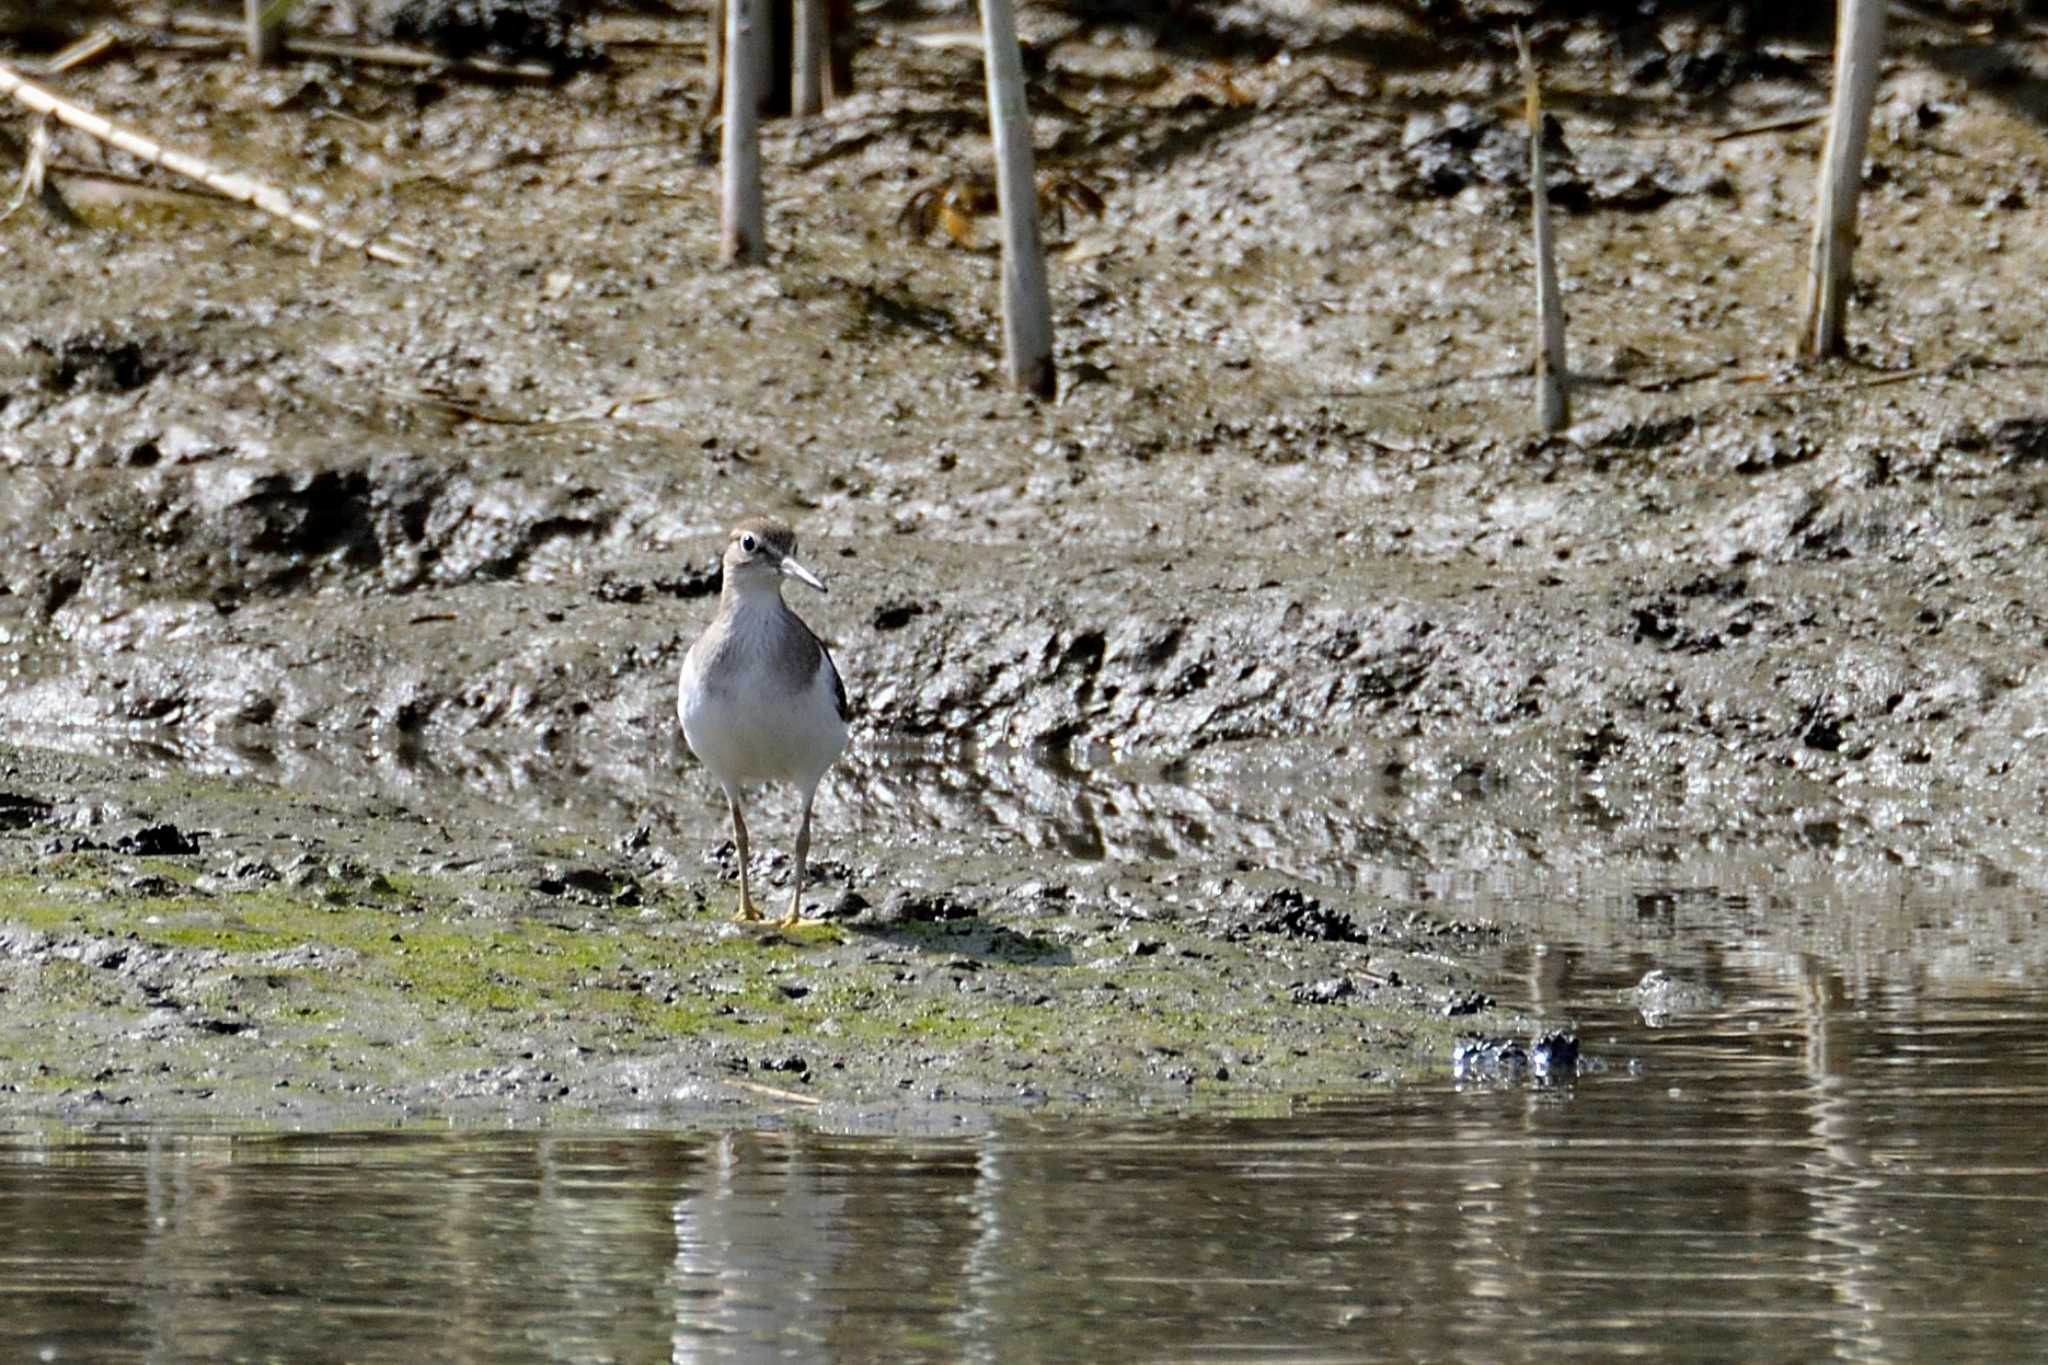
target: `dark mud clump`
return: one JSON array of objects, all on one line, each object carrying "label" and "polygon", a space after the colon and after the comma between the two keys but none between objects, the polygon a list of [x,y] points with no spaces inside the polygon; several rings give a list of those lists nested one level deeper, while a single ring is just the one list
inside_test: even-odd
[{"label": "dark mud clump", "polygon": [[121,835],[112,846],[119,852],[149,857],[171,857],[197,855],[201,850],[198,838],[168,822],[146,824],[133,832]]},{"label": "dark mud clump", "polygon": [[159,337],[125,335],[105,329],[91,329],[52,340],[36,337],[29,340],[28,351],[44,360],[43,385],[53,394],[65,395],[80,391],[107,394],[127,393],[144,388],[183,357],[183,349]]},{"label": "dark mud clump", "polygon": [[10,792],[0,792],[0,829],[17,830],[24,829],[48,821],[54,808],[52,803],[32,797]]},{"label": "dark mud clump", "polygon": [[452,58],[490,57],[505,60],[533,60],[547,63],[561,73],[595,64],[601,58],[600,50],[580,34],[591,7],[587,0],[389,0],[375,18],[395,41],[420,43]]},{"label": "dark mud clump", "polygon": [[1304,895],[1298,888],[1288,887],[1269,892],[1242,918],[1224,929],[1224,938],[1240,943],[1254,934],[1271,934],[1304,941],[1363,944],[1370,940],[1349,914],[1325,908],[1321,901]]},{"label": "dark mud clump", "polygon": [[[1444,111],[1413,116],[1404,132],[1402,149],[1408,172],[1396,191],[1413,198],[1450,198],[1473,186],[1526,188],[1528,161],[1527,133],[1519,121],[1456,103]],[[1547,117],[1544,129],[1548,197],[1556,204],[1577,211],[1596,209],[1645,212],[1681,198],[1731,197],[1734,189],[1726,176],[1714,170],[1687,170],[1654,153],[1626,147],[1602,147],[1579,153],[1567,144],[1560,121]]]}]

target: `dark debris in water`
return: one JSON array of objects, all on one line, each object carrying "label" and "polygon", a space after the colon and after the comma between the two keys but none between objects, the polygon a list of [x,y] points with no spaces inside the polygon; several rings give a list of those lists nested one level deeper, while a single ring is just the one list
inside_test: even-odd
[{"label": "dark debris in water", "polygon": [[1662,968],[1653,968],[1646,973],[1629,993],[1645,1024],[1651,1028],[1661,1027],[1675,1016],[1706,1012],[1720,1007],[1722,998],[1719,993],[1700,983],[1673,976]]},{"label": "dark debris in water", "polygon": [[1453,1045],[1452,1070],[1456,1079],[1517,1084],[1521,1083],[1552,1084],[1570,1081],[1579,1073],[1581,1058],[1577,1037],[1566,1030],[1548,1031],[1525,1045],[1521,1040],[1473,1034],[1464,1036]]}]

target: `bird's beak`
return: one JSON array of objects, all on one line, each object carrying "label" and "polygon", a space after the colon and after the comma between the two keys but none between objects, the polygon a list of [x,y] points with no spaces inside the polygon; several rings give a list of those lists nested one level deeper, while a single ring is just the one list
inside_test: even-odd
[{"label": "bird's beak", "polygon": [[827,591],[825,581],[792,557],[785,556],[780,561],[781,572],[786,576],[791,577],[823,593]]}]

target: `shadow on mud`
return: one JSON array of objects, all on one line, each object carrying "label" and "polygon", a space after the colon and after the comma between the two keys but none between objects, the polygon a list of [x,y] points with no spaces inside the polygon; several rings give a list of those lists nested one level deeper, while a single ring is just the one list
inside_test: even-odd
[{"label": "shadow on mud", "polygon": [[977,916],[941,922],[853,923],[848,927],[862,938],[874,943],[947,958],[951,965],[975,967],[985,964],[1033,967],[1069,967],[1077,960],[1069,947],[1036,934],[1018,931]]}]

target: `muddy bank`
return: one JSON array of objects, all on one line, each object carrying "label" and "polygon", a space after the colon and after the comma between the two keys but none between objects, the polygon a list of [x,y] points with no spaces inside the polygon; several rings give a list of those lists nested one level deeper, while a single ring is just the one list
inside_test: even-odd
[{"label": "muddy bank", "polygon": [[903,849],[818,866],[813,921],[785,931],[730,923],[730,845],[681,856],[645,826],[621,837],[567,815],[548,831],[458,798],[424,804],[182,774],[140,760],[127,771],[74,755],[8,749],[0,814],[0,1093],[10,1109],[90,1117],[258,1117],[310,1123],[428,1115],[519,1120],[811,1112],[838,1126],[928,1124],[994,1109],[1279,1104],[1442,1071],[1459,1025],[1522,1026],[1475,989],[1464,961],[1503,942],[1499,926],[1381,905],[1363,920],[1248,862],[1210,870],[1067,862],[1060,881],[1016,877],[1016,860]]},{"label": "muddy bank", "polygon": [[[149,1018],[140,983],[72,966],[157,914],[176,982],[253,976],[312,941],[374,964],[382,995],[317,1015],[386,1059],[380,1103],[455,1104],[457,1062],[405,1040],[469,1037],[501,988],[557,1079],[628,1104],[634,1082],[578,1029],[605,990],[643,1038],[689,1036],[674,1076],[794,1054],[854,1103],[897,1087],[909,1053],[819,1031],[868,1010],[892,1029],[933,985],[1003,1003],[931,1053],[972,1071],[966,1092],[1130,1093],[1248,1069],[1186,1034],[1144,1064],[1117,1053],[1108,1019],[1041,1081],[996,1079],[997,1058],[1117,972],[1160,978],[1172,1017],[1252,1019],[1269,1091],[1407,1070],[1433,1051],[1428,992],[1485,969],[1450,952],[1442,980],[1400,963],[1411,942],[1288,946],[1269,971],[1208,922],[1296,885],[1362,924],[1397,924],[1434,878],[1570,871],[1728,839],[1785,859],[1943,867],[2040,882],[2043,412],[2041,84],[2020,47],[1904,23],[1882,95],[1851,364],[1804,373],[1785,367],[1826,60],[1797,35],[1734,49],[1680,26],[1656,42],[1587,20],[1538,33],[1567,146],[1556,191],[1582,423],[1562,441],[1525,435],[1522,186],[1499,146],[1512,75],[1484,29],[1435,45],[1398,14],[1359,7],[1307,19],[1248,11],[1195,46],[1041,14],[1040,148],[1105,196],[1103,219],[1070,218],[1053,272],[1064,393],[1040,407],[1001,390],[991,257],[902,233],[905,202],[986,158],[971,52],[915,44],[915,21],[878,23],[855,99],[769,136],[772,261],[757,271],[716,268],[714,171],[699,158],[695,19],[609,18],[590,33],[609,59],[549,88],[307,63],[264,74],[142,42],[66,82],[83,101],[308,188],[323,212],[427,247],[433,264],[409,273],[321,253],[219,206],[122,192],[80,197],[93,227],[68,235],[20,212],[0,226],[1,715],[22,734],[141,737],[196,764],[195,796],[138,798],[152,819],[221,830],[241,862],[243,833],[289,826],[299,764],[340,770],[344,823],[425,820],[404,857],[382,833],[361,880],[319,890],[231,882],[184,900],[179,874],[114,849],[57,850],[41,817],[16,836],[9,986],[100,1038],[66,971]],[[882,935],[842,924],[784,944],[719,929],[718,807],[677,746],[668,696],[682,651],[708,611],[721,528],[756,509],[790,515],[833,592],[805,605],[864,707],[852,760],[831,782],[819,847],[876,914],[904,887],[961,908]],[[1273,1062],[1328,1019],[1291,990],[1349,973],[1350,953],[1393,954],[1387,1009],[1366,1061]],[[600,790],[578,837],[610,852],[567,929],[536,848],[578,788]],[[1131,892],[1133,912],[1176,926],[1148,953],[1106,891],[1032,897],[1168,858],[1185,884]],[[503,948],[520,970],[458,967],[435,995],[385,923],[412,912],[465,964]],[[23,758],[27,798],[91,804],[120,771]],[[205,1103],[260,1108],[261,1056],[226,1033]],[[243,997],[278,1045],[313,1048],[321,1030]],[[288,962],[310,998],[357,974]],[[744,1028],[717,1014],[711,980],[732,982]],[[510,870],[455,868],[467,840]],[[660,868],[617,850],[644,826]],[[435,825],[465,783],[487,799]],[[82,1063],[39,1092],[77,1098]]]}]

